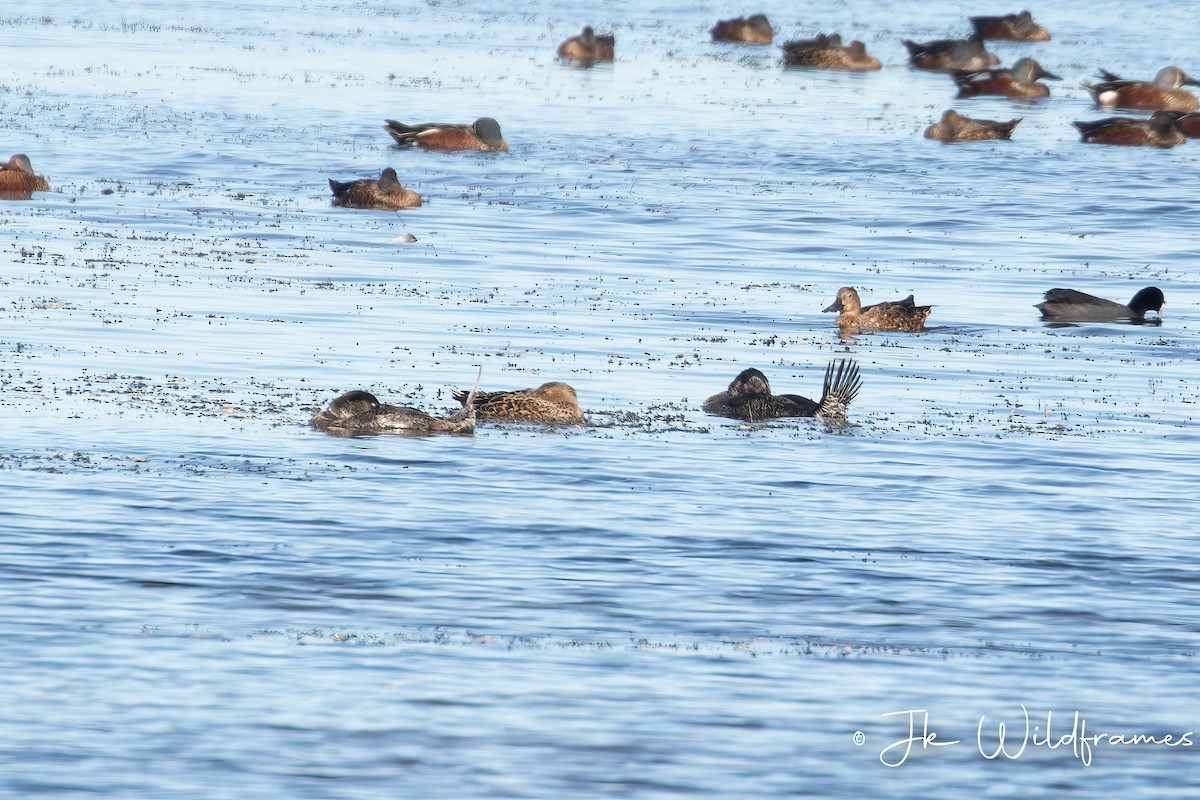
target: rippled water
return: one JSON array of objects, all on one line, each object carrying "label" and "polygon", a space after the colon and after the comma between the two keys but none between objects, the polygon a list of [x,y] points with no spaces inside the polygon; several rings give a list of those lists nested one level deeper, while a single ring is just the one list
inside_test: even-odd
[{"label": "rippled water", "polygon": [[[954,100],[948,77],[908,70],[901,42],[966,34],[965,12],[954,4],[861,3],[755,7],[544,4],[512,12],[466,0],[453,3],[156,3],[117,8],[15,4],[0,15],[6,148],[28,154],[56,191],[0,207],[7,256],[0,313],[0,540],[4,641],[0,795],[19,796],[422,798],[1184,796],[1196,792],[1195,746],[1097,744],[1091,756],[1032,743],[1019,758],[990,760],[996,724],[1052,726],[1055,741],[1083,717],[1087,734],[1178,736],[1200,726],[1189,692],[1199,625],[1194,523],[1197,482],[1196,144],[1165,151],[1082,146],[1069,121],[1099,117],[1080,85],[1100,67],[1142,78],[1171,62],[1198,73],[1188,7],[1164,2],[1137,12],[1110,0],[1032,9],[1054,42],[990,45],[1006,61],[1030,53],[1063,79],[1048,102],[959,101],[972,116],[1023,119],[1012,142],[941,146],[920,135]],[[309,415],[347,388],[443,413],[482,365],[485,389],[570,381],[591,423],[571,431],[481,425],[474,437],[336,439],[308,429]],[[842,433],[796,419],[748,426],[703,415],[699,405],[747,365],[764,369],[778,390],[816,395],[825,362],[843,354],[860,361],[865,386]],[[782,40],[833,30],[865,41],[886,67],[867,76],[781,69],[776,49],[710,44],[715,19],[760,10],[770,14]],[[1043,328],[1032,305],[1048,287],[1066,285],[1123,301],[1151,283],[1167,294],[1164,325]],[[838,336],[823,308],[842,284],[860,286],[867,302],[909,294],[935,306],[930,333]],[[512,149],[508,156],[391,150],[382,119],[465,121],[497,116]],[[390,165],[428,204],[399,214],[331,209],[326,180],[375,176]],[[554,63],[554,45],[588,23],[617,34],[617,62],[582,71]],[[937,740],[895,768],[911,709],[928,709]]]}]

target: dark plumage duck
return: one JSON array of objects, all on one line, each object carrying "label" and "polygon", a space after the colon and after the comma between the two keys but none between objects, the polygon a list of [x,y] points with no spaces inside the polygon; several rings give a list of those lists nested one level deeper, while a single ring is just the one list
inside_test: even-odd
[{"label": "dark plumage duck", "polygon": [[781,46],[786,66],[851,71],[869,71],[881,69],[881,61],[867,53],[865,46],[861,41],[855,41],[844,47],[839,34],[826,35],[822,34],[811,40],[796,40],[787,42]]},{"label": "dark plumage duck", "polygon": [[24,154],[16,154],[11,157],[7,163],[0,164],[0,195],[22,199],[28,199],[32,192],[38,191],[45,192],[52,191],[45,177],[35,174],[28,156]]},{"label": "dark plumage duck", "polygon": [[390,167],[383,170],[378,180],[364,179],[348,182],[340,182],[330,179],[329,183],[333,196],[332,205],[342,207],[363,209],[394,210],[420,206],[422,202],[421,196],[414,191],[405,188],[399,183],[396,171]]},{"label": "dark plumage duck", "polygon": [[1000,59],[994,54],[986,50],[981,38],[971,38],[964,40],[938,40],[922,43],[918,43],[908,40],[902,40],[910,54],[910,64],[919,69],[938,71],[981,71],[1000,63]]},{"label": "dark plumage duck", "polygon": [[1173,147],[1186,142],[1187,138],[1179,128],[1175,116],[1168,112],[1157,111],[1148,119],[1138,119],[1126,117],[1114,117],[1097,120],[1072,122],[1080,132],[1084,143],[1091,143],[1130,146],[1151,146],[1165,148]]},{"label": "dark plumage duck", "polygon": [[935,139],[946,142],[956,141],[1009,140],[1014,129],[1022,119],[1018,118],[1004,122],[982,119],[974,119],[962,116],[953,110],[946,110],[939,122],[928,127],[924,134],[925,138]]},{"label": "dark plumage duck", "polygon": [[557,55],[560,59],[580,62],[593,63],[600,61],[610,61],[614,59],[615,51],[615,37],[611,35],[596,35],[591,26],[585,26],[579,36],[571,37],[560,44],[557,50]]},{"label": "dark plumage duck", "polygon": [[[1090,322],[1127,320],[1135,324],[1153,323],[1161,324],[1163,307],[1165,300],[1162,291],[1156,287],[1147,287],[1137,292],[1128,304],[1121,304],[1072,289],[1054,288],[1045,293],[1043,302],[1034,306],[1041,311],[1042,319],[1069,322]],[[1157,321],[1147,321],[1145,315],[1151,311],[1157,313]]]},{"label": "dark plumage duck", "polygon": [[1027,10],[1019,13],[1002,16],[977,16],[969,18],[974,30],[974,36],[981,39],[1033,42],[1050,41],[1052,37],[1049,31],[1033,22],[1031,13]]},{"label": "dark plumage duck", "polygon": [[734,19],[720,21],[712,28],[711,33],[713,41],[752,44],[772,44],[774,31],[767,17],[762,14],[756,14],[746,18],[741,17]]},{"label": "dark plumage duck", "polygon": [[1049,86],[1038,82],[1039,78],[1058,80],[1058,76],[1044,70],[1038,62],[1030,58],[1021,58],[1009,69],[999,69],[973,73],[965,72],[956,72],[953,77],[959,89],[958,97],[962,98],[985,95],[1027,98],[1041,98],[1050,96]]},{"label": "dark plumage duck", "polygon": [[903,300],[878,303],[864,308],[857,291],[851,287],[843,287],[838,290],[837,299],[823,312],[840,312],[835,324],[844,328],[867,328],[884,331],[920,332],[924,330],[924,323],[931,311],[932,306],[916,306],[912,294]]},{"label": "dark plumage duck", "polygon": [[389,434],[417,436],[441,433],[470,434],[474,431],[476,416],[473,399],[480,382],[478,378],[462,409],[445,418],[434,417],[420,409],[383,404],[371,393],[359,390],[347,392],[332,401],[326,409],[319,412],[310,420],[313,428],[340,436],[355,436]]},{"label": "dark plumage duck", "polygon": [[1091,93],[1097,105],[1158,111],[1192,112],[1200,108],[1200,102],[1194,94],[1180,88],[1184,85],[1200,86],[1200,82],[1188,77],[1179,67],[1167,66],[1158,72],[1153,82],[1126,80],[1108,71],[1100,70],[1103,83],[1083,85]]},{"label": "dark plumage duck", "polygon": [[[493,421],[521,421],[560,425],[572,425],[584,422],[583,413],[579,405],[575,389],[565,382],[547,382],[536,388],[511,391],[481,392],[474,397],[473,403],[479,419]],[[470,394],[457,389],[453,394],[454,398],[465,405],[469,400]]]},{"label": "dark plumage duck", "polygon": [[861,386],[858,365],[850,359],[832,360],[826,369],[821,400],[817,401],[798,395],[773,395],[766,377],[759,369],[750,368],[743,371],[731,382],[727,390],[705,400],[703,408],[708,414],[750,421],[784,417],[814,417],[825,424],[835,426],[845,425],[846,409],[855,398]]},{"label": "dark plumage duck", "polygon": [[468,125],[461,125],[430,123],[409,125],[393,120],[386,120],[385,128],[395,140],[397,145],[405,147],[414,146],[429,150],[442,150],[446,151],[471,150],[490,152],[508,152],[508,146],[502,135],[498,121],[489,117],[483,117]]}]

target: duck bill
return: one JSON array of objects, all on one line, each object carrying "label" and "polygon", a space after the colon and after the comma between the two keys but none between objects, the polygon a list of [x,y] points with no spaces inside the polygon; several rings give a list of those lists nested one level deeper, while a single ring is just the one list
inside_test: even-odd
[{"label": "duck bill", "polygon": [[1039,73],[1038,77],[1044,79],[1061,80],[1060,76],[1051,73],[1044,69],[1039,69]]},{"label": "duck bill", "polygon": [[836,301],[827,307],[823,309],[823,313],[838,312],[842,311],[842,305],[840,300],[836,300]]}]

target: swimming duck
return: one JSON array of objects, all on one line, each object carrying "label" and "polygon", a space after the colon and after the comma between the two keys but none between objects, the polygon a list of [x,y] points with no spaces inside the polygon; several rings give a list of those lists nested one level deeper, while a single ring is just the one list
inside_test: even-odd
[{"label": "swimming duck", "polygon": [[475,387],[468,395],[463,408],[445,418],[434,417],[420,409],[383,404],[371,393],[359,390],[347,392],[332,401],[327,408],[313,416],[310,423],[313,428],[335,435],[348,437],[365,435],[392,434],[418,436],[438,433],[469,434],[474,431],[476,415],[473,399],[481,378],[477,377]]},{"label": "swimming duck", "polygon": [[774,31],[767,17],[762,14],[756,14],[746,18],[741,17],[734,19],[720,21],[712,28],[711,33],[713,41],[753,44],[772,44]]},{"label": "swimming duck", "polygon": [[815,39],[790,41],[781,46],[786,66],[794,66],[823,69],[854,71],[869,71],[881,69],[881,62],[867,53],[865,46],[861,41],[853,41],[849,46],[843,46],[840,35],[836,34],[828,35],[820,34]]},{"label": "swimming duck", "polygon": [[837,299],[823,312],[840,312],[835,324],[841,327],[856,327],[887,331],[919,332],[924,330],[924,323],[931,311],[932,306],[916,306],[912,295],[900,301],[882,302],[863,308],[857,291],[851,287],[843,287],[838,290]]},{"label": "swimming duck", "polygon": [[601,61],[610,61],[614,59],[615,39],[613,35],[596,35],[591,26],[585,26],[579,36],[572,37],[561,43],[557,50],[557,57],[561,59],[590,63]]},{"label": "swimming duck", "polygon": [[1191,112],[1200,108],[1200,102],[1194,94],[1180,88],[1184,85],[1200,86],[1200,82],[1189,77],[1179,67],[1167,66],[1158,72],[1153,82],[1148,82],[1123,79],[1112,73],[1103,70],[1099,72],[1104,81],[1096,85],[1084,84],[1084,88],[1092,95],[1098,105],[1161,111]]},{"label": "swimming duck", "polygon": [[1004,139],[1009,140],[1015,127],[1021,121],[1021,117],[1004,122],[982,119],[974,119],[962,116],[953,110],[946,110],[939,122],[928,127],[924,134],[925,138],[940,140],[945,142],[958,141],[974,141]]},{"label": "swimming duck", "polygon": [[23,199],[27,199],[30,194],[35,191],[47,192],[52,190],[44,177],[35,174],[28,156],[24,154],[16,154],[11,157],[7,163],[0,163],[0,194],[12,196],[19,196]]},{"label": "swimming duck", "polygon": [[772,395],[767,377],[755,367],[743,370],[730,384],[727,390],[704,400],[703,410],[709,414],[750,421],[784,417],[815,417],[826,425],[840,426],[846,423],[846,409],[855,398],[861,386],[858,365],[851,359],[832,360],[826,369],[821,400],[817,401],[798,395]]},{"label": "swimming duck", "polygon": [[938,40],[922,43],[918,43],[908,40],[902,40],[910,54],[910,64],[919,69],[938,71],[951,71],[958,70],[975,72],[985,70],[1000,63],[1000,59],[994,54],[986,50],[982,39],[973,37],[965,40]]},{"label": "swimming duck", "polygon": [[1049,31],[1033,22],[1031,13],[1027,10],[1019,13],[1002,16],[971,16],[970,21],[974,29],[974,36],[983,39],[1034,42],[1051,40],[1051,35]]},{"label": "swimming duck", "polygon": [[1162,291],[1156,287],[1147,287],[1137,292],[1127,305],[1114,302],[1072,289],[1054,288],[1045,293],[1043,302],[1034,306],[1041,311],[1043,320],[1090,322],[1127,320],[1135,324],[1146,323],[1145,313],[1153,310],[1157,315],[1157,325],[1162,323],[1162,307],[1165,301]]},{"label": "swimming duck", "polygon": [[1126,117],[1116,117],[1087,121],[1077,121],[1072,123],[1080,132],[1084,143],[1092,143],[1131,146],[1150,146],[1169,148],[1186,142],[1187,138],[1178,126],[1175,116],[1168,112],[1157,111],[1148,119],[1138,119]]},{"label": "swimming duck", "polygon": [[340,182],[330,179],[329,184],[333,195],[332,206],[363,209],[393,210],[421,206],[422,197],[414,191],[405,188],[399,183],[396,171],[390,167],[383,170],[378,180],[364,179],[348,182]]},{"label": "swimming duck", "polygon": [[[478,393],[472,401],[479,419],[495,421],[520,421],[562,425],[579,424],[585,420],[579,405],[575,389],[565,382],[549,382],[532,389]],[[465,405],[469,400],[470,394],[456,389],[453,394],[454,398]]]},{"label": "swimming duck", "polygon": [[959,86],[958,98],[986,95],[1031,98],[1049,97],[1050,91],[1048,86],[1037,82],[1040,78],[1059,80],[1058,76],[1043,69],[1038,62],[1030,58],[1021,58],[1009,69],[996,69],[973,73],[959,72],[953,75],[955,82]]},{"label": "swimming duck", "polygon": [[502,136],[498,121],[489,117],[483,117],[468,125],[462,125],[430,123],[410,125],[387,119],[385,128],[400,146],[416,146],[429,150],[455,151],[460,150],[473,150],[489,152],[508,152],[508,146]]}]

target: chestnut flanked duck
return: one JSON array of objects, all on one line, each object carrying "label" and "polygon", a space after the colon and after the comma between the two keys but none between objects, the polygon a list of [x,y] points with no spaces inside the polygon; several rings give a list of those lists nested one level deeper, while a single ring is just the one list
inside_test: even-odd
[{"label": "chestnut flanked duck", "polygon": [[475,428],[476,415],[473,399],[481,378],[477,377],[475,385],[462,409],[444,418],[435,417],[417,408],[396,406],[382,403],[371,393],[359,390],[347,392],[330,402],[329,406],[312,417],[310,423],[314,429],[345,437],[385,434],[416,436],[444,433],[470,435]]},{"label": "chestnut flanked duck", "polygon": [[1154,81],[1150,82],[1123,79],[1108,71],[1100,70],[1103,83],[1083,85],[1091,93],[1097,105],[1158,111],[1192,112],[1200,108],[1200,102],[1194,94],[1180,88],[1184,85],[1200,86],[1200,82],[1189,77],[1178,67],[1168,66],[1158,72]]},{"label": "chestnut flanked duck", "polygon": [[919,69],[938,71],[982,71],[1000,63],[1000,58],[986,49],[981,38],[972,38],[964,40],[938,40],[922,43],[918,43],[908,40],[902,40],[910,54],[910,64]]},{"label": "chestnut flanked duck", "polygon": [[974,36],[981,39],[1033,42],[1050,41],[1052,37],[1049,31],[1033,21],[1031,12],[1026,10],[1019,13],[1000,16],[977,16],[969,18],[974,30]]},{"label": "chestnut flanked duck", "polygon": [[15,154],[5,163],[0,163],[0,196],[17,197],[21,199],[28,199],[32,192],[39,191],[44,193],[52,190],[44,177],[34,173],[29,157],[24,154]]},{"label": "chestnut flanked duck", "polygon": [[[1128,321],[1135,324],[1161,324],[1163,307],[1165,300],[1162,291],[1156,287],[1147,287],[1137,292],[1127,305],[1097,297],[1074,289],[1054,288],[1045,293],[1043,302],[1034,306],[1041,311],[1042,320],[1070,322]],[[1156,313],[1157,320],[1147,320],[1145,315],[1152,311]]]},{"label": "chestnut flanked duck", "polygon": [[584,422],[584,416],[578,402],[575,389],[566,382],[547,382],[533,389],[476,393],[472,401],[469,393],[457,389],[453,394],[454,398],[465,405],[473,401],[478,419],[490,421],[517,421],[541,423],[555,425],[574,425]]},{"label": "chestnut flanked duck", "polygon": [[708,414],[749,421],[786,417],[813,417],[827,425],[840,426],[845,424],[847,408],[856,396],[861,386],[858,366],[852,359],[838,359],[830,362],[826,369],[821,399],[817,401],[802,396],[789,394],[779,395],[773,394],[766,376],[759,369],[751,368],[742,371],[730,384],[727,390],[705,400],[703,408]]},{"label": "chestnut flanked duck", "polygon": [[786,66],[849,71],[871,71],[881,69],[881,62],[867,53],[865,46],[861,41],[853,41],[849,46],[843,46],[840,35],[836,34],[829,35],[821,34],[814,39],[789,41],[780,46]]},{"label": "chestnut flanked duck", "polygon": [[330,179],[329,183],[333,196],[332,206],[362,209],[395,210],[421,206],[422,197],[414,191],[405,188],[399,183],[396,171],[390,167],[383,170],[378,180],[364,179],[347,182],[340,182]]},{"label": "chestnut flanked duck", "polygon": [[1173,147],[1185,143],[1188,139],[1178,126],[1176,117],[1169,112],[1157,111],[1148,119],[1138,119],[1126,117],[1114,117],[1097,120],[1072,122],[1074,126],[1080,131],[1083,143],[1091,143],[1130,146],[1151,146],[1165,148]]},{"label": "chestnut flanked duck", "polygon": [[774,31],[767,17],[762,14],[756,14],[747,18],[741,17],[734,19],[720,21],[712,28],[711,33],[713,41],[749,44],[772,44]]},{"label": "chestnut flanked duck", "polygon": [[556,51],[558,58],[563,60],[590,63],[613,60],[615,53],[615,37],[611,35],[596,35],[592,26],[585,26],[580,35],[568,39],[561,43]]},{"label": "chestnut flanked duck", "polygon": [[958,97],[962,98],[986,95],[1022,98],[1044,98],[1050,95],[1049,87],[1037,81],[1041,79],[1059,80],[1058,76],[1043,69],[1036,60],[1029,58],[1021,58],[1009,69],[998,69],[979,72],[959,72],[952,75],[959,89]]},{"label": "chestnut flanked duck", "polygon": [[823,312],[840,312],[836,322],[839,327],[848,328],[866,328],[883,331],[918,332],[925,330],[924,324],[933,306],[916,306],[912,295],[900,301],[889,301],[863,307],[857,290],[851,287],[843,287],[838,290],[836,301],[825,308]]},{"label": "chestnut flanked duck", "polygon": [[940,121],[928,127],[924,133],[924,137],[945,142],[994,140],[1006,140],[1010,139],[1014,129],[1021,119],[1017,118],[1005,122],[983,119],[974,119],[962,116],[952,109],[945,111]]},{"label": "chestnut flanked duck", "polygon": [[428,150],[452,151],[469,150],[489,152],[508,152],[508,146],[502,135],[498,121],[489,117],[483,117],[468,125],[429,123],[410,125],[393,120],[386,120],[385,128],[399,146],[406,147],[416,146]]}]

